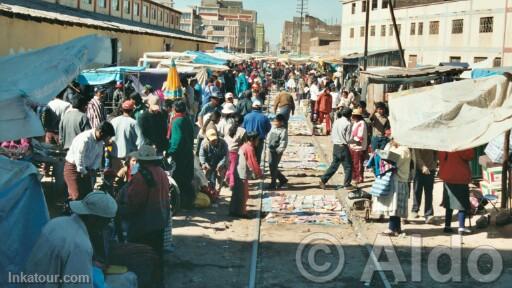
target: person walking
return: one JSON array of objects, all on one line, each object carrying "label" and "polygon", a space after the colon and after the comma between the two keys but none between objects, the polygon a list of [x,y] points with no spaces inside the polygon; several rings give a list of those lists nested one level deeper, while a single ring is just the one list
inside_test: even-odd
[{"label": "person walking", "polygon": [[72,107],[67,110],[63,115],[59,125],[59,143],[63,146],[64,150],[69,149],[75,137],[81,133],[92,128],[86,114],[87,109],[88,101],[84,96],[80,95],[76,95],[72,101]]},{"label": "person walking", "polygon": [[338,118],[334,123],[331,137],[333,145],[333,159],[330,166],[320,180],[320,188],[325,189],[326,184],[338,170],[340,165],[343,165],[344,177],[343,187],[346,189],[351,188],[352,174],[352,160],[349,145],[351,139],[352,129],[351,116],[352,118],[352,109],[348,108],[345,108],[337,113]]},{"label": "person walking", "polygon": [[312,81],[311,85],[309,86],[310,100],[310,110],[311,116],[310,114],[310,119],[312,123],[316,122],[315,110],[316,106],[316,101],[318,100],[318,96],[320,93],[320,89],[318,85],[318,81],[315,77]]},{"label": "person walking", "polygon": [[[284,115],[278,114],[272,122],[273,127],[271,129],[267,137],[268,148],[269,152],[269,167],[271,175],[271,182],[269,186],[269,190],[274,190],[277,188],[282,188],[288,184],[288,180],[281,172],[278,167],[284,152],[287,147],[288,143],[288,132],[285,126],[286,120]],[[277,185],[277,180],[279,180],[279,185]]]},{"label": "person walking", "polygon": [[323,92],[319,95],[317,100],[315,104],[315,112],[318,116],[317,123],[322,124],[325,120],[326,126],[326,134],[330,136],[331,130],[331,119],[332,103],[331,87],[326,87]]},{"label": "person walking", "polygon": [[252,95],[251,91],[244,91],[241,95],[240,99],[236,105],[237,111],[242,117],[244,117],[252,111],[252,103],[253,105],[252,99]]},{"label": "person walking", "polygon": [[248,133],[253,132],[257,132],[259,136],[260,141],[258,141],[256,148],[256,154],[257,160],[260,165],[261,159],[264,146],[264,142],[267,135],[270,131],[271,127],[270,121],[268,117],[262,113],[262,105],[260,101],[256,100],[252,106],[252,112],[246,115],[244,119],[243,127]]},{"label": "person walking", "polygon": [[401,220],[403,218],[407,218],[409,189],[410,188],[409,181],[410,172],[411,154],[410,150],[406,147],[393,140],[383,149],[394,153],[400,156],[396,165],[397,168],[392,177],[393,184],[391,185],[392,189],[389,195],[381,197],[374,197],[372,208],[373,211],[389,217],[388,229],[381,234],[391,236],[397,236],[402,233]]},{"label": "person walking", "polygon": [[471,183],[471,170],[469,162],[474,158],[474,149],[468,149],[463,151],[451,152],[438,152],[439,166],[439,178],[444,181],[443,198],[443,204],[446,210],[445,217],[445,222],[444,233],[452,233],[451,222],[454,209],[458,209],[458,225],[459,223],[458,233],[461,235],[472,233],[469,229],[465,228],[465,221],[470,209],[469,183]]},{"label": "person walking", "polygon": [[428,224],[432,223],[434,213],[433,208],[433,192],[435,176],[437,165],[437,154],[434,150],[420,149],[414,149],[414,153],[416,162],[416,166],[413,185],[414,188],[412,214],[412,218],[418,218],[419,207],[421,206],[422,198],[422,194],[425,193],[424,210],[425,223]]},{"label": "person walking", "polygon": [[240,126],[243,124],[243,116],[237,115],[234,122],[230,127],[226,126],[224,132],[224,139],[228,146],[228,152],[229,166],[226,175],[226,182],[232,190],[235,183],[235,173],[236,167],[238,163],[238,155],[240,147],[244,144],[246,137],[246,130]]},{"label": "person walking", "polygon": [[295,103],[293,97],[290,93],[285,91],[281,91],[275,99],[274,102],[274,106],[273,108],[274,114],[280,114],[284,116],[284,123],[286,127],[290,117],[290,115],[295,115],[295,108],[296,110]]}]

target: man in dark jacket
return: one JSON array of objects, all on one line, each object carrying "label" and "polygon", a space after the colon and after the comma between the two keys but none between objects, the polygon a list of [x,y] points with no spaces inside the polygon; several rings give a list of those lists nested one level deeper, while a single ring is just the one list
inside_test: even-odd
[{"label": "man in dark jacket", "polygon": [[252,96],[252,92],[250,90],[246,90],[248,91],[243,92],[243,98],[239,100],[238,104],[237,105],[237,110],[239,114],[243,117],[248,114],[252,111],[252,99],[251,101]]},{"label": "man in dark jacket", "polygon": [[161,111],[159,100],[158,96],[149,96],[148,103],[149,109],[143,112],[138,120],[138,124],[143,137],[143,144],[151,146],[155,146],[159,155],[162,155],[164,151],[166,151],[168,147],[167,132],[167,113]]}]

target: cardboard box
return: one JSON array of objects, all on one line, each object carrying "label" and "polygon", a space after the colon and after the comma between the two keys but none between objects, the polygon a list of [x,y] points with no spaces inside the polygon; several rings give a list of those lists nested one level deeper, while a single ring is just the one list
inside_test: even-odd
[{"label": "cardboard box", "polygon": [[502,190],[501,188],[501,184],[499,185],[492,184],[486,181],[480,181],[480,188],[483,195],[493,195],[498,196],[498,199],[500,199]]},{"label": "cardboard box", "polygon": [[500,185],[501,187],[502,175],[502,167],[498,166],[499,167],[491,167],[483,168],[482,171],[483,179],[492,185]]}]

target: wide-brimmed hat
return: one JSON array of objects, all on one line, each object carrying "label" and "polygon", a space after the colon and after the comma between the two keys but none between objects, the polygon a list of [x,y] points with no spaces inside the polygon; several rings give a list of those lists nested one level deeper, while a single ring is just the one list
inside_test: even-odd
[{"label": "wide-brimmed hat", "polygon": [[362,108],[357,108],[353,110],[352,115],[353,116],[363,116],[363,112]]},{"label": "wide-brimmed hat", "polygon": [[162,156],[158,156],[156,150],[157,149],[152,146],[146,145],[142,145],[140,149],[136,152],[132,152],[129,156],[133,157],[139,160],[148,161],[158,160],[162,159]]},{"label": "wide-brimmed hat", "polygon": [[220,112],[223,114],[232,114],[236,113],[236,109],[234,105],[235,104],[230,103],[226,103],[224,106],[222,111]]},{"label": "wide-brimmed hat", "polygon": [[218,139],[217,131],[214,129],[208,129],[206,133],[206,137],[208,141],[213,141]]},{"label": "wide-brimmed hat", "polygon": [[82,215],[94,215],[106,218],[112,218],[116,215],[118,207],[116,202],[113,197],[106,193],[102,191],[93,191],[85,196],[83,200],[77,201],[70,201],[69,204],[71,211],[77,214]]},{"label": "wide-brimmed hat", "polygon": [[160,99],[158,96],[152,95],[147,98],[147,102],[149,107],[149,110],[153,111],[157,111],[160,110]]},{"label": "wide-brimmed hat", "polygon": [[233,99],[234,97],[233,93],[229,92],[225,94],[225,98],[228,99]]}]

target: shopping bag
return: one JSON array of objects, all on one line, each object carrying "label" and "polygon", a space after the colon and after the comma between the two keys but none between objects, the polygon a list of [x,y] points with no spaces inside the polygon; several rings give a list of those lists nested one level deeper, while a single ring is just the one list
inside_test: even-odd
[{"label": "shopping bag", "polygon": [[372,196],[379,197],[389,196],[392,190],[392,186],[394,174],[392,171],[388,171],[388,172],[382,175],[378,176],[376,176],[375,181],[371,188],[370,193]]}]

